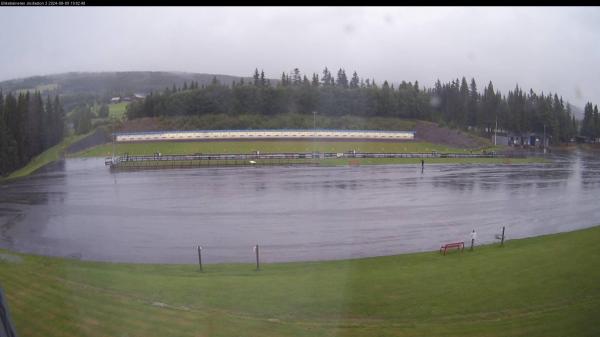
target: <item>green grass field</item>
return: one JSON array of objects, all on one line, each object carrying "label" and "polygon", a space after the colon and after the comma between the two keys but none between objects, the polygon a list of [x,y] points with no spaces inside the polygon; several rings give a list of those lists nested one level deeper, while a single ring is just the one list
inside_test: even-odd
[{"label": "green grass field", "polygon": [[[258,150],[263,153],[276,152],[310,152],[314,150],[322,152],[345,152],[353,149],[360,152],[377,152],[390,153],[394,152],[415,153],[428,153],[435,151],[442,153],[470,153],[470,150],[454,148],[442,145],[423,142],[406,142],[402,143],[382,142],[328,142],[292,141],[229,141],[225,142],[155,142],[133,143],[117,143],[116,152],[120,155],[127,152],[131,155],[150,155],[156,152],[164,154],[224,153],[248,153]],[[507,159],[501,158],[436,158],[426,159],[426,164],[509,164],[542,163],[547,161],[541,157]],[[320,165],[345,165],[402,164],[420,164],[421,160],[417,158],[382,158],[380,159],[329,159],[319,161]],[[112,152],[112,144],[105,144],[72,155],[76,157],[97,157],[110,156]],[[481,149],[471,151],[475,153],[481,153]],[[165,163],[164,166],[168,166],[173,163]],[[497,147],[492,150],[501,149]]]},{"label": "green grass field", "polygon": [[[600,336],[600,226],[589,229],[554,235],[507,241],[503,248],[496,245],[477,247],[475,251],[453,252],[446,256],[433,252],[341,261],[264,264],[258,273],[252,264],[223,264],[205,265],[205,273],[199,273],[196,265],[161,265],[100,263],[18,254],[0,250],[0,279],[19,336],[288,336]],[[194,247],[190,247],[190,254],[195,254]],[[205,259],[211,256],[207,249]]]},{"label": "green grass field", "polygon": [[[422,142],[405,142],[401,143],[385,142],[336,142],[328,141],[324,142],[300,141],[226,141],[222,142],[154,142],[132,143],[118,143],[115,148],[118,154],[128,153],[132,155],[152,154],[158,152],[165,154],[221,153],[248,153],[258,150],[263,153],[276,152],[310,152],[314,151],[325,152],[344,152],[352,150],[359,152],[404,152],[413,153],[434,151],[448,153],[469,153],[469,150],[459,149],[437,144]],[[112,144],[108,143],[79,153],[74,155],[85,157],[102,157],[112,154]],[[482,152],[478,150],[472,153]]]},{"label": "green grass field", "polygon": [[109,109],[109,118],[123,119],[126,111],[127,106],[130,102],[121,102],[119,103],[112,103],[108,105]]}]

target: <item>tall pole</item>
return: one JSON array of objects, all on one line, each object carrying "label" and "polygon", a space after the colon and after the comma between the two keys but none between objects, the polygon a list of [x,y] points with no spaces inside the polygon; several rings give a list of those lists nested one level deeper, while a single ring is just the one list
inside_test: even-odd
[{"label": "tall pole", "polygon": [[257,271],[261,270],[259,268],[259,245],[257,244],[254,248],[256,255],[256,271]]},{"label": "tall pole", "polygon": [[313,111],[313,146],[313,156],[316,151],[316,111]]},{"label": "tall pole", "polygon": [[542,144],[543,142],[543,152],[545,155],[546,151],[546,126],[544,123],[544,130]]},{"label": "tall pole", "polygon": [[496,147],[497,143],[497,130],[498,126],[497,119],[497,115],[496,117],[495,126],[494,140],[494,144]]},{"label": "tall pole", "polygon": [[115,120],[114,116],[111,116],[112,124],[112,132],[113,144],[112,159],[111,159],[113,163],[115,160],[116,144],[115,125]]},{"label": "tall pole", "polygon": [[202,261],[202,254],[201,256],[202,247],[200,246],[198,246],[198,250],[199,266],[200,272],[203,272]]},{"label": "tall pole", "polygon": [[114,121],[111,117],[112,135],[112,143],[113,147],[112,152],[112,158],[114,161],[115,144],[114,125]]}]

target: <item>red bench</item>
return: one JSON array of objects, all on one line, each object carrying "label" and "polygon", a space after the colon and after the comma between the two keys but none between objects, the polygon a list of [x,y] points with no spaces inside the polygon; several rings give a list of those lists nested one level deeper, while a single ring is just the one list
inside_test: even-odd
[{"label": "red bench", "polygon": [[462,252],[464,249],[464,242],[458,242],[454,243],[449,243],[441,246],[440,251],[441,254],[443,248],[443,255],[445,255],[448,248],[457,248],[461,250]]}]

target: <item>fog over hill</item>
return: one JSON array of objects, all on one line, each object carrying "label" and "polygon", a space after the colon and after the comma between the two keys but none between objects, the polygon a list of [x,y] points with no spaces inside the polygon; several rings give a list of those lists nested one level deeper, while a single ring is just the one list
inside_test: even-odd
[{"label": "fog over hill", "polygon": [[[66,107],[70,108],[72,104],[82,98],[90,98],[107,99],[112,96],[129,95],[136,93],[148,94],[153,91],[162,91],[167,87],[171,88],[175,84],[178,88],[192,81],[198,82],[200,86],[210,84],[215,77],[222,85],[231,85],[234,81],[238,83],[242,77],[245,81],[250,81],[252,77],[218,74],[198,73],[175,71],[129,71],[125,72],[72,72],[15,79],[0,82],[0,88],[4,93],[27,90],[32,91],[38,90],[45,94],[58,94],[65,99]],[[571,103],[570,107],[576,119],[583,120],[583,108]],[[279,79],[268,79],[274,85],[279,83]],[[485,83],[479,83],[481,88]]]},{"label": "fog over hill", "polygon": [[250,76],[255,67],[263,69],[267,78],[280,78],[282,72],[288,73],[297,67],[304,74],[321,73],[325,65],[334,70],[342,68],[349,74],[356,70],[361,78],[369,78],[396,84],[402,81],[418,81],[421,86],[432,87],[438,78],[443,83],[465,76],[469,80],[474,77],[480,88],[492,81],[495,87],[504,93],[515,88],[516,84],[525,89],[533,88],[537,93],[558,93],[566,100],[582,108],[588,101],[600,102],[600,68],[597,61],[600,54],[600,11],[598,7],[345,7],[190,7],[48,8],[27,6],[23,7],[3,7],[0,13],[0,24],[3,30],[0,58],[0,80],[46,74],[54,74],[72,71],[134,71],[161,70]]},{"label": "fog over hill", "polygon": [[126,95],[134,93],[147,93],[162,90],[173,85],[182,86],[185,82],[189,84],[192,80],[202,85],[210,84],[214,77],[222,84],[230,84],[234,81],[239,81],[241,77],[218,74],[213,74],[178,72],[148,71],[131,71],[129,72],[73,72],[41,76],[36,76],[0,82],[0,87],[4,92],[24,90],[39,90],[45,92],[53,92],[62,95],[82,94],[105,95]]}]

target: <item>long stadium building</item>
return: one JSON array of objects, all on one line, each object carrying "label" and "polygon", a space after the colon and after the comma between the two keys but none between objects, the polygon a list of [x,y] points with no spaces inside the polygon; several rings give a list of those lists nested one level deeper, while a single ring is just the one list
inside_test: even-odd
[{"label": "long stadium building", "polygon": [[232,140],[239,139],[243,140],[254,139],[319,139],[342,140],[378,140],[405,141],[414,140],[415,135],[415,131],[388,131],[366,130],[309,130],[304,129],[300,130],[205,130],[183,131],[167,131],[124,133],[115,133],[116,142],[160,141],[183,141],[188,140],[192,141],[209,140]]}]

